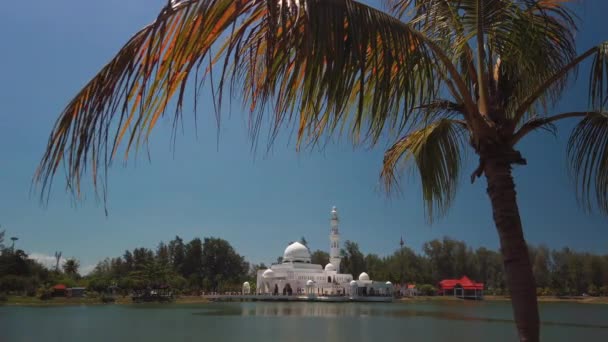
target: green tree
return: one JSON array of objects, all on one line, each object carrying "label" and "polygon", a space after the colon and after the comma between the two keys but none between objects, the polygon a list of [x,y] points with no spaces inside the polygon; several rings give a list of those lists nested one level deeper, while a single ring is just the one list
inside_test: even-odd
[{"label": "green tree", "polygon": [[209,289],[216,291],[221,289],[221,285],[237,285],[240,287],[241,280],[248,274],[249,265],[245,261],[243,257],[236,253],[230,244],[225,240],[217,238],[205,238],[203,244],[202,264],[204,280]]},{"label": "green tree", "polygon": [[182,274],[185,278],[190,280],[192,285],[199,288],[202,286],[203,274],[203,246],[202,242],[199,238],[195,238],[188,243],[185,247],[185,255],[182,267]]},{"label": "green tree", "polygon": [[550,257],[549,251],[547,247],[541,245],[535,249],[535,255],[531,258],[533,263],[533,271],[537,286],[543,288],[550,286],[550,273],[549,269]]},{"label": "green tree", "polygon": [[168,265],[170,264],[170,258],[169,247],[164,242],[160,242],[158,246],[157,247],[156,254],[156,258],[159,262],[163,264]]},{"label": "green tree", "polygon": [[[504,266],[520,341],[539,341],[539,320],[532,266],[523,233],[511,167],[527,163],[517,148],[520,141],[539,128],[551,129],[556,121],[569,118],[577,121],[566,148],[580,199],[587,209],[595,202],[602,212],[608,212],[608,114],[604,111],[608,96],[608,43],[591,46],[578,56],[575,43],[576,24],[571,8],[562,0],[391,0],[390,14],[352,0],[260,0],[178,0],[169,2],[152,24],[139,31],[66,107],[52,132],[36,176],[45,194],[63,160],[71,190],[78,191],[84,170],[93,170],[94,184],[99,185],[121,142],[126,141],[126,154],[144,143],[169,104],[176,104],[175,119],[180,119],[186,86],[215,70],[220,80],[213,84],[216,114],[220,116],[224,90],[235,91],[251,110],[251,135],[258,138],[265,115],[270,115],[271,143],[279,130],[291,124],[297,127],[297,147],[312,145],[331,135],[347,132],[355,143],[377,144],[386,135],[396,142],[385,154],[382,173],[387,190],[394,188],[403,168],[411,165],[419,170],[423,197],[429,218],[444,214],[452,202],[458,183],[462,152],[467,147],[479,156],[479,165],[471,178],[484,176],[503,255]],[[559,113],[550,112],[580,64],[591,60],[589,80],[589,107],[577,112]]]},{"label": "green tree", "polygon": [[325,265],[329,263],[329,255],[327,252],[320,250],[315,250],[311,255],[311,263],[316,264]]},{"label": "green tree", "polygon": [[78,260],[74,258],[71,258],[66,260],[62,267],[65,274],[71,277],[75,278],[79,277],[78,270],[80,266],[80,264]]},{"label": "green tree", "polygon": [[352,274],[356,278],[361,273],[365,271],[365,262],[364,255],[360,252],[358,244],[352,241],[346,240],[344,244],[344,247],[341,251],[342,258],[341,265],[341,271],[348,274]]},{"label": "green tree", "polygon": [[185,247],[182,239],[177,235],[174,240],[170,241],[168,246],[170,259],[173,266],[173,269],[179,272],[183,275],[181,272],[185,257]]}]

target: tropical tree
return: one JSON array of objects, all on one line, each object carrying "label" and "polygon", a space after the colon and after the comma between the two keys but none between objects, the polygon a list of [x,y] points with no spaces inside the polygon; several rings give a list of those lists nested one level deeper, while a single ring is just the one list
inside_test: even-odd
[{"label": "tropical tree", "polygon": [[80,266],[80,264],[78,260],[74,258],[71,258],[66,260],[62,267],[67,276],[76,277],[78,276],[78,270]]},{"label": "tropical tree", "polygon": [[325,265],[329,263],[329,253],[326,252],[321,250],[315,250],[311,255],[311,263],[316,264]]},{"label": "tropical tree", "polygon": [[[250,108],[250,129],[255,142],[266,122],[270,122],[270,144],[282,128],[296,126],[298,148],[313,145],[332,135],[347,133],[356,144],[375,144],[387,137],[394,139],[394,145],[386,152],[381,175],[387,190],[396,189],[404,167],[414,166],[420,173],[424,202],[430,219],[445,214],[454,196],[460,176],[462,153],[469,148],[479,156],[479,165],[470,179],[485,176],[501,249],[519,335],[522,342],[539,340],[539,320],[533,274],[518,209],[511,167],[527,163],[518,150],[518,143],[536,129],[554,130],[556,121],[569,118],[578,120],[568,142],[567,152],[580,201],[587,210],[596,207],[608,213],[608,115],[604,110],[608,100],[608,43],[598,43],[578,55],[574,39],[577,28],[574,13],[565,0],[391,0],[388,13],[352,0],[172,0],[164,7],[154,22],[136,33],[117,54],[69,103],[55,125],[36,176],[45,197],[60,165],[66,165],[68,188],[79,195],[84,171],[91,170],[94,185],[100,184],[105,199],[105,171],[120,149],[127,154],[146,143],[159,118],[167,115],[167,106],[177,104],[171,115],[177,129],[189,83],[194,89],[194,110],[202,83],[207,81],[213,95],[213,106],[219,121],[225,90]],[[552,113],[552,109],[583,62],[590,62],[588,107],[578,112]]]}]

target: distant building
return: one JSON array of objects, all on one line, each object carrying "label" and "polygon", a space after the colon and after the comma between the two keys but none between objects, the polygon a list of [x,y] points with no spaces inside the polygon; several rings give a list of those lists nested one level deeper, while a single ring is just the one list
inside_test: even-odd
[{"label": "distant building", "polygon": [[418,290],[415,284],[406,284],[403,288],[403,295],[406,296],[418,296],[419,294]]},{"label": "distant building", "polygon": [[461,277],[463,278],[457,279],[446,279],[439,282],[438,290],[438,294],[444,296],[448,295],[460,298],[475,299],[483,299],[484,284],[473,281],[466,276]]},{"label": "distant building", "polygon": [[67,288],[66,285],[62,284],[58,284],[52,287],[52,296],[55,297],[65,297]]},{"label": "distant building", "polygon": [[[334,206],[331,213],[330,245],[329,262],[325,267],[318,264],[312,264],[310,251],[307,247],[298,242],[291,243],[285,250],[281,263],[275,264],[265,270],[258,270],[255,293],[261,295],[269,295],[306,296],[310,297],[323,296],[348,296],[352,297],[367,296],[388,296],[392,294],[393,285],[389,282],[373,282],[365,272],[360,274],[357,280],[353,280],[353,275],[340,273],[340,266],[341,262],[339,241],[338,216],[337,210]],[[246,293],[246,287],[244,283],[242,292]]]},{"label": "distant building", "polygon": [[84,297],[85,295],[86,288],[84,287],[71,287],[73,288],[68,288],[66,289],[66,293],[67,297]]}]

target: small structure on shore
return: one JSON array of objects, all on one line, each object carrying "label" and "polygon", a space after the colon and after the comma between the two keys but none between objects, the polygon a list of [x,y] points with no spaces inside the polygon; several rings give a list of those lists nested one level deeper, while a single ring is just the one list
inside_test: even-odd
[{"label": "small structure on shore", "polygon": [[173,290],[168,286],[161,286],[156,288],[148,288],[141,290],[135,290],[132,295],[132,300],[137,303],[142,302],[169,302],[174,300]]},{"label": "small structure on shore", "polygon": [[483,299],[484,284],[473,281],[466,276],[461,277],[463,278],[457,279],[445,279],[439,282],[439,287],[438,294],[441,295],[446,296],[446,295],[464,299]]},{"label": "small structure on shore", "polygon": [[69,297],[77,297],[77,298],[81,297],[85,297],[85,293],[86,289],[85,287],[72,287],[66,289],[66,296]]},{"label": "small structure on shore", "polygon": [[52,297],[65,297],[66,295],[67,289],[66,285],[62,284],[56,284],[52,289]]},{"label": "small structure on shore", "polygon": [[415,284],[405,284],[400,288],[400,292],[399,290],[401,296],[405,296],[410,297],[417,296],[419,295],[419,291]]},{"label": "small structure on shore", "polygon": [[242,288],[242,294],[245,295],[249,295],[251,292],[251,287],[249,282],[244,282]]}]

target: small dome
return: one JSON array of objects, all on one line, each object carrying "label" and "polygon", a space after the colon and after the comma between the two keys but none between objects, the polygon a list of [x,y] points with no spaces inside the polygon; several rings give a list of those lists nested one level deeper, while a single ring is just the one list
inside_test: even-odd
[{"label": "small dome", "polygon": [[244,282],[243,285],[244,288],[249,288],[250,287],[250,283],[248,282]]},{"label": "small dome", "polygon": [[325,271],[336,271],[336,267],[333,264],[329,263],[325,266]]},{"label": "small dome", "polygon": [[267,269],[267,270],[263,272],[262,277],[265,278],[273,278],[275,275],[274,271],[270,269]]},{"label": "small dome", "polygon": [[369,275],[365,272],[363,272],[359,275],[358,279],[361,281],[369,281],[370,279]]},{"label": "small dome", "polygon": [[389,280],[388,282],[387,280],[386,285],[392,286],[392,284]]},{"label": "small dome", "polygon": [[283,262],[301,262],[310,263],[311,257],[309,249],[305,246],[299,242],[294,242],[285,249],[283,258]]},{"label": "small dome", "polygon": [[307,286],[312,286],[314,285],[314,281],[312,280],[307,280],[306,285]]},{"label": "small dome", "polygon": [[357,282],[354,280],[353,279],[350,283],[350,286],[357,286]]}]

